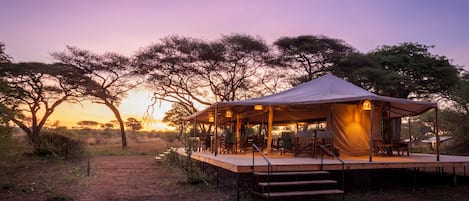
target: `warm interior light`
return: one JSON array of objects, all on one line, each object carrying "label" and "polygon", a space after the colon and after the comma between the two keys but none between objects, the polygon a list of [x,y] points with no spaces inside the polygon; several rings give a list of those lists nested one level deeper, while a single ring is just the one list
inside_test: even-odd
[{"label": "warm interior light", "polygon": [[209,122],[212,123],[214,122],[214,118],[213,115],[210,115],[208,119]]},{"label": "warm interior light", "polygon": [[365,100],[362,104],[362,109],[366,111],[372,110],[371,109],[372,105],[370,100]]},{"label": "warm interior light", "polygon": [[227,110],[225,114],[225,117],[230,118],[234,115],[233,114],[231,110]]},{"label": "warm interior light", "polygon": [[263,108],[263,106],[261,105],[255,105],[254,108],[254,110],[262,110]]}]

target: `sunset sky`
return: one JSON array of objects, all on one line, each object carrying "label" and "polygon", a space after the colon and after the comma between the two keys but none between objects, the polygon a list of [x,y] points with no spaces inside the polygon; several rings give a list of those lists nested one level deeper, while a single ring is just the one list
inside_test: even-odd
[{"label": "sunset sky", "polygon": [[[394,0],[390,1],[376,0],[282,0],[238,0],[234,1],[214,0],[199,0],[195,1],[169,0],[165,1],[151,0],[81,0],[77,1],[61,0],[0,0],[0,40],[5,43],[7,53],[13,57],[15,62],[30,61],[53,62],[50,53],[64,50],[66,45],[87,49],[100,53],[111,51],[130,56],[141,48],[156,42],[165,36],[177,34],[210,40],[218,38],[223,34],[242,33],[261,36],[269,43],[282,36],[294,36],[307,34],[322,35],[342,39],[362,52],[367,52],[381,45],[393,45],[403,42],[417,42],[428,45],[435,45],[432,53],[446,56],[458,65],[469,67],[469,1],[461,0]],[[94,120],[104,123],[113,119],[112,113],[106,108],[100,105],[92,105],[84,103],[83,105],[62,105],[53,117],[70,126],[81,120]],[[144,90],[138,90],[131,93],[120,107],[124,117],[142,118],[151,96],[151,92]],[[163,103],[154,114],[156,119],[161,119],[164,112],[170,107]],[[158,124],[147,129],[164,129],[164,125]]]}]

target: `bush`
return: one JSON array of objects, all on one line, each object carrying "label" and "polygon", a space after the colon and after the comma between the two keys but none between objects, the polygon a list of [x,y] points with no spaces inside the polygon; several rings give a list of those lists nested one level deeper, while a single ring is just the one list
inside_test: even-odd
[{"label": "bush", "polygon": [[62,158],[66,159],[72,157],[78,157],[82,155],[84,151],[82,144],[79,140],[63,135],[57,133],[52,131],[44,130],[39,137],[38,143],[35,146],[35,154],[39,156],[53,156]]},{"label": "bush", "polygon": [[195,185],[206,181],[206,176],[200,168],[198,162],[190,158],[192,153],[190,149],[186,147],[186,152],[187,156],[183,156],[179,157],[180,155],[174,151],[172,149],[169,153],[166,158],[166,160],[170,165],[175,166],[182,170],[182,172],[186,178],[187,182],[192,185]]},{"label": "bush", "polygon": [[13,130],[12,128],[8,126],[0,125],[0,141],[4,141],[8,139],[12,136],[12,132]]},{"label": "bush", "polygon": [[180,136],[178,134],[174,133],[164,133],[166,134],[161,134],[160,136],[161,138],[169,143],[174,143],[176,141],[180,141]]}]

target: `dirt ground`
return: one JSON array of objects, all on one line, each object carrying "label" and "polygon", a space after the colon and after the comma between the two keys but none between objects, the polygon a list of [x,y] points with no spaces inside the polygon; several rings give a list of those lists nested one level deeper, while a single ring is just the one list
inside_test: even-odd
[{"label": "dirt ground", "polygon": [[0,200],[81,200],[85,201],[106,200],[157,200],[162,201],[185,200],[227,200],[227,196],[204,184],[193,186],[187,183],[184,178],[175,170],[162,163],[157,163],[152,156],[98,156],[90,158],[90,176],[87,176],[87,161],[68,161],[64,162],[47,160],[28,161],[29,166],[21,166],[21,164],[15,168],[2,168],[0,175]]},{"label": "dirt ground", "polygon": [[[129,156],[95,156],[90,158],[90,176],[87,176],[87,159],[65,161],[57,159],[24,158],[13,161],[8,164],[0,163],[0,200],[14,200],[18,201],[27,200],[37,201],[80,200],[86,201],[103,200],[148,200],[171,201],[175,200],[184,201],[215,201],[234,200],[230,198],[221,191],[205,184],[193,185],[188,184],[178,169],[171,168],[164,163],[159,163],[155,161],[152,155],[131,155]],[[389,200],[434,201],[468,200],[469,189],[468,185],[461,184],[457,186],[447,185],[428,186],[412,188],[397,186],[390,188],[365,192],[348,192],[345,200],[360,201]],[[341,200],[341,196],[333,197],[317,198],[312,200]],[[249,197],[241,200],[251,200]]]},{"label": "dirt ground", "polygon": [[92,179],[89,179],[88,185],[75,197],[79,200],[157,200],[161,201],[184,200],[223,200],[224,196],[217,192],[213,189],[203,184],[196,186],[192,186],[186,182],[184,178],[177,174],[177,170],[173,170],[167,166],[155,161],[152,156],[100,156],[91,158]]}]

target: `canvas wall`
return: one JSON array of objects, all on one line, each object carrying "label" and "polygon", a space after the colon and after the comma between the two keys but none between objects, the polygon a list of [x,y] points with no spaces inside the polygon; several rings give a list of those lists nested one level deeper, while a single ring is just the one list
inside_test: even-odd
[{"label": "canvas wall", "polygon": [[[370,148],[370,111],[363,111],[360,104],[333,104],[331,108],[330,118],[330,131],[332,131],[334,135],[334,147],[339,149],[341,155],[368,155]],[[375,108],[373,110],[373,138],[378,139],[381,134],[381,108]]]}]

